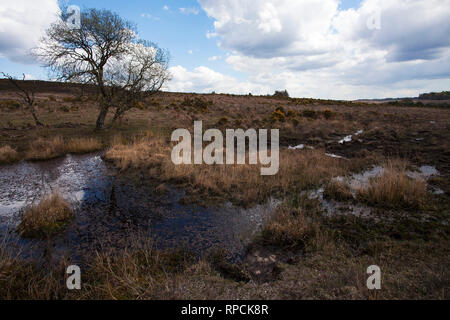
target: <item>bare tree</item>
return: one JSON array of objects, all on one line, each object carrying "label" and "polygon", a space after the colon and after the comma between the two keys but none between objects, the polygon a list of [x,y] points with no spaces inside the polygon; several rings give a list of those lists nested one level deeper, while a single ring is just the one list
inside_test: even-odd
[{"label": "bare tree", "polygon": [[[34,50],[34,54],[48,67],[54,72],[59,80],[90,84],[94,84],[97,88],[98,93],[99,113],[96,123],[97,130],[104,128],[106,117],[111,106],[119,101],[118,94],[147,88],[143,81],[154,81],[158,83],[162,81],[133,73],[142,71],[146,74],[147,67],[129,69],[129,83],[112,80],[119,79],[111,67],[121,61],[127,61],[129,55],[134,53],[130,48],[130,44],[137,44],[138,41],[134,25],[108,10],[89,9],[81,12],[81,24],[79,29],[71,28],[62,20],[54,24],[47,30],[46,35],[42,40],[40,47]],[[155,77],[167,78],[167,64],[163,64],[165,68],[163,73],[154,73]],[[118,112],[122,115],[126,110]]]},{"label": "bare tree", "polygon": [[128,43],[128,52],[123,60],[112,59],[105,70],[105,80],[108,86],[114,90],[112,104],[115,110],[112,124],[118,119],[127,111],[135,107],[143,104],[145,98],[158,92],[166,81],[170,80],[170,76],[167,71],[169,59],[169,55],[167,51],[160,49],[156,44],[145,41],[138,41],[137,43]]},{"label": "bare tree", "polygon": [[35,107],[35,99],[36,85],[35,81],[28,81],[28,83],[25,83],[25,74],[23,74],[22,80],[19,80],[6,73],[2,72],[3,77],[9,80],[9,81],[15,89],[16,94],[20,99],[22,101],[24,109],[29,110],[35,122],[36,126],[43,126],[43,125],[38,118],[36,114]]}]

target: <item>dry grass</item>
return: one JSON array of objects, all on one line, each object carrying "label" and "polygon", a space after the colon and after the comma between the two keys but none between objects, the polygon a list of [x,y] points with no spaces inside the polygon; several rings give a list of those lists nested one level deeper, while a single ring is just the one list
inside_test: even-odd
[{"label": "dry grass", "polygon": [[45,197],[37,204],[29,206],[22,212],[21,222],[18,227],[18,232],[22,237],[29,238],[43,238],[51,236],[57,233],[67,225],[73,217],[73,213],[70,205],[57,193],[55,192],[50,195]]},{"label": "dry grass", "polygon": [[231,284],[216,273],[205,260],[195,259],[184,251],[155,251],[150,243],[142,243],[132,242],[129,249],[119,251],[111,250],[103,250],[87,257],[88,262],[83,266],[82,285],[82,290],[68,291],[65,285],[65,268],[72,263],[65,258],[44,267],[35,261],[25,261],[16,254],[12,253],[4,242],[0,244],[0,299],[37,299],[41,300],[58,299],[84,299],[88,300],[97,299],[119,300],[128,299],[203,299],[221,294],[205,283],[211,282],[217,285],[222,283]]},{"label": "dry grass", "polygon": [[343,181],[340,181],[334,179],[327,183],[327,184],[324,189],[324,197],[328,199],[331,199],[339,201],[345,201],[352,200],[353,198],[352,192],[348,184]]},{"label": "dry grass", "polygon": [[103,147],[102,143],[97,139],[95,138],[72,138],[66,143],[65,148],[66,152],[70,153],[79,154],[92,152],[97,151],[102,149]]},{"label": "dry grass", "polygon": [[168,148],[161,139],[154,138],[150,133],[146,133],[144,137],[136,138],[133,139],[132,143],[126,143],[120,136],[116,136],[113,141],[112,146],[105,154],[105,159],[114,163],[116,167],[120,168],[122,170],[133,168],[144,168],[161,162],[165,157],[170,156]]},{"label": "dry grass", "polygon": [[[252,282],[246,283],[231,281],[222,277],[204,260],[192,262],[184,260],[182,256],[155,252],[150,249],[142,250],[131,249],[124,252],[113,254],[106,252],[99,253],[87,267],[83,268],[82,281],[82,289],[70,291],[65,286],[65,268],[71,263],[63,260],[51,267],[49,271],[32,263],[28,263],[0,253],[0,299],[74,299],[78,300],[109,299],[134,299],[138,300],[157,299],[187,299],[191,300],[210,299],[228,300],[305,299],[445,299],[449,299],[448,284],[450,280],[447,270],[450,261],[441,255],[448,252],[448,243],[414,243],[410,242],[396,243],[387,242],[378,245],[380,249],[385,249],[382,254],[370,255],[351,255],[345,248],[337,247],[333,249],[303,256],[298,263],[291,265],[283,265],[280,278],[269,283],[260,284]],[[382,289],[376,292],[368,290],[366,286],[367,275],[366,268],[375,263],[380,266],[382,273]],[[426,268],[423,268],[423,261],[427,261]]]},{"label": "dry grass", "polygon": [[369,203],[367,204],[391,208],[402,208],[417,209],[422,207],[425,202],[427,197],[426,186],[426,182],[420,179],[412,179],[406,175],[406,166],[398,163],[389,162],[385,167],[385,171],[381,176],[370,179],[368,187],[364,187],[358,190],[357,198],[362,201]]},{"label": "dry grass", "polygon": [[40,138],[31,142],[29,145],[29,149],[26,153],[26,160],[46,160],[58,157],[65,153],[65,147],[63,138],[61,136],[57,136],[49,139]]},{"label": "dry grass", "polygon": [[31,142],[26,153],[26,160],[47,160],[62,156],[67,153],[82,154],[97,151],[103,148],[102,143],[96,138],[72,138],[66,142],[64,140],[60,135],[52,138],[39,138]]},{"label": "dry grass", "polygon": [[290,208],[285,205],[279,208],[269,222],[265,225],[262,231],[262,239],[264,244],[275,245],[283,247],[297,247],[304,248],[309,243],[320,236],[321,232],[318,224],[309,220],[301,208],[298,209]]},{"label": "dry grass", "polygon": [[13,149],[10,146],[6,145],[7,146],[0,147],[0,164],[7,164],[12,163],[19,160],[20,158],[18,152]]},{"label": "dry grass", "polygon": [[153,249],[151,245],[143,244],[135,244],[132,249],[122,251],[118,254],[113,252],[103,252],[98,254],[89,265],[89,272],[87,276],[87,282],[96,283],[84,292],[86,298],[93,299],[180,299],[186,294],[182,284],[183,280],[191,285],[196,283],[201,287],[203,277],[216,274],[205,261],[195,259],[187,253],[182,251],[158,251]]},{"label": "dry grass", "polygon": [[315,187],[334,176],[343,175],[353,166],[358,166],[358,161],[351,163],[325,156],[322,150],[280,150],[280,166],[278,174],[271,176],[261,176],[259,165],[174,165],[170,157],[171,147],[162,140],[147,135],[143,138],[137,139],[132,144],[125,144],[120,141],[114,144],[104,157],[111,161],[119,168],[126,169],[132,168],[136,169],[149,168],[149,175],[164,181],[185,184],[191,191],[229,199],[241,204],[248,204],[262,201],[269,196],[282,196],[292,191]]}]

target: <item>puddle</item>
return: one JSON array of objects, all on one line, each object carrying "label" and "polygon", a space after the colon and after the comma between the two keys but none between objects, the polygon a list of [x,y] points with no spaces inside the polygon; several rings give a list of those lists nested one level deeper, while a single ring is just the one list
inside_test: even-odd
[{"label": "puddle", "polygon": [[[357,173],[353,174],[348,177],[344,177],[340,176],[333,179],[335,180],[345,182],[350,188],[354,196],[358,189],[364,188],[368,186],[370,179],[375,178],[381,176],[385,172],[385,168],[379,166],[375,166],[361,173]],[[439,173],[434,166],[421,166],[418,171],[406,171],[406,175],[413,179],[417,179],[428,180],[431,176],[435,176],[439,175]]]},{"label": "puddle", "polygon": [[294,147],[289,146],[288,149],[291,150],[301,150],[305,148],[306,147],[302,144],[299,145]]},{"label": "puddle", "polygon": [[[303,192],[302,195],[307,195],[309,199],[317,199],[321,205],[322,211],[328,215],[345,214],[352,214],[360,217],[369,216],[371,212],[370,207],[362,205],[344,202],[340,202],[333,200],[328,200],[324,198],[324,188],[322,187],[316,190],[311,190]],[[355,173],[347,177],[339,176],[332,179],[336,181],[342,182],[348,185],[353,196],[355,199],[359,189],[367,187],[369,184],[370,179],[381,176],[385,172],[385,168],[379,166],[375,166],[361,173]],[[418,171],[406,171],[408,176],[413,179],[419,179],[426,180],[435,175],[439,175],[439,173],[434,166],[421,166]],[[444,193],[444,191],[438,188],[433,187],[431,192],[438,195]],[[332,154],[325,154],[329,156],[340,157]]]},{"label": "puddle", "polygon": [[380,166],[374,166],[374,167],[361,173],[357,173],[353,174],[348,178],[341,177],[337,177],[336,180],[345,181],[346,181],[353,193],[354,192],[355,192],[359,189],[368,186],[370,178],[371,179],[380,176],[385,172],[384,168]]},{"label": "puddle", "polygon": [[[183,191],[172,187],[163,195],[155,192],[155,185],[138,183],[119,175],[101,159],[100,154],[80,156],[66,155],[66,157],[45,162],[33,163],[24,162],[13,165],[0,167],[0,238],[9,226],[13,228],[20,222],[20,210],[53,190],[58,190],[74,207],[75,219],[62,234],[52,240],[53,249],[58,252],[68,252],[76,256],[93,249],[98,250],[106,246],[118,247],[127,246],[131,237],[138,234],[150,238],[157,248],[182,248],[201,254],[214,247],[221,247],[229,250],[234,260],[239,260],[244,256],[246,246],[250,238],[262,225],[279,203],[273,200],[249,209],[243,209],[228,203],[220,206],[206,208],[198,205],[181,205],[178,201],[184,197]],[[26,247],[43,247],[41,241],[20,239],[14,231],[10,236],[11,241],[17,241]]]},{"label": "puddle", "polygon": [[367,217],[371,215],[371,210],[368,206],[349,203],[340,202],[333,200],[328,200],[324,198],[324,188],[320,188],[316,190],[311,190],[303,193],[303,195],[307,195],[309,199],[313,200],[315,199],[319,201],[321,206],[322,211],[325,215],[329,216],[340,215],[346,215],[351,214],[360,217]]},{"label": "puddle", "polygon": [[351,142],[352,140],[352,135],[349,135],[345,137],[339,141],[339,144],[343,144],[347,142]]},{"label": "puddle", "polygon": [[432,193],[436,195],[441,195],[445,194],[445,191],[441,189],[436,187],[432,187],[431,190]]},{"label": "puddle", "polygon": [[[353,135],[348,135],[349,136],[344,137],[343,139],[339,140],[339,144],[344,144],[352,141],[353,137]],[[358,130],[354,135],[357,136],[361,135],[364,131],[365,130]]]},{"label": "puddle", "polygon": [[439,176],[440,174],[438,170],[435,167],[431,166],[422,166],[417,170],[419,171],[408,171],[406,172],[407,176],[413,179],[417,179],[428,180],[430,177],[435,176]]},{"label": "puddle", "polygon": [[338,159],[343,159],[348,160],[348,159],[342,156],[341,156],[334,154],[329,153],[325,153],[326,156]]}]

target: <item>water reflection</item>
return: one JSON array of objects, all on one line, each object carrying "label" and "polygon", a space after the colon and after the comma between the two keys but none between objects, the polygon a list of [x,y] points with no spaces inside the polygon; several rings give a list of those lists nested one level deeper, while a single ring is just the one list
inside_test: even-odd
[{"label": "water reflection", "polygon": [[[243,256],[247,242],[279,203],[271,200],[265,204],[249,209],[238,208],[228,203],[222,206],[210,207],[206,208],[198,205],[180,205],[179,200],[185,196],[182,190],[169,187],[166,193],[162,194],[155,192],[155,184],[138,182],[117,173],[104,162],[99,154],[80,156],[69,155],[63,158],[37,163],[24,162],[9,166],[0,167],[0,232],[4,233],[7,225],[17,225],[20,221],[19,213],[21,208],[39,199],[46,193],[56,190],[74,206],[75,219],[63,233],[52,240],[53,250],[63,252],[68,251],[75,255],[90,250],[101,250],[106,247],[123,247],[129,245],[129,239],[137,235],[143,235],[151,239],[157,248],[169,248],[182,247],[200,254],[216,246],[228,249],[232,254],[232,259],[239,259]],[[39,246],[39,241],[20,240],[22,244]],[[11,238],[18,237],[13,232]]]}]

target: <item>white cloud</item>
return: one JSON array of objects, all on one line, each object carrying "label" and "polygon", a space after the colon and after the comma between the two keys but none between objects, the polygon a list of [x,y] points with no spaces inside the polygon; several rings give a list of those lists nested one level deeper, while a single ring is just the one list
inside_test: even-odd
[{"label": "white cloud", "polygon": [[179,8],[180,13],[188,15],[192,14],[193,15],[198,15],[200,11],[198,8],[193,7],[191,8]]},{"label": "white cloud", "polygon": [[16,0],[12,1],[2,1],[0,5],[0,55],[15,62],[30,63],[35,62],[28,54],[30,49],[36,46],[39,40],[44,34],[45,29],[58,18],[59,9],[57,0],[37,0],[33,1],[23,0]]},{"label": "white cloud", "polygon": [[168,11],[169,9],[170,8],[166,5],[164,5],[163,8],[163,10]]},{"label": "white cloud", "polygon": [[142,12],[141,17],[152,20],[159,21],[160,19],[159,17],[151,15],[150,13],[143,13]]},{"label": "white cloud", "polygon": [[206,36],[208,39],[213,38],[218,36],[218,34],[214,32],[208,32],[207,31]]},{"label": "white cloud", "polygon": [[208,60],[209,61],[216,61],[221,59],[223,57],[219,56],[211,56],[213,57],[209,57]]},{"label": "white cloud", "polygon": [[193,50],[188,50],[188,54],[192,55],[193,54]]},{"label": "white cloud", "polygon": [[224,75],[209,68],[202,66],[196,68],[192,71],[189,71],[185,68],[181,66],[170,67],[169,70],[173,78],[168,84],[168,90],[176,92],[192,92],[209,93],[213,91],[220,93],[227,93],[246,94],[250,92],[257,94],[264,94],[270,90],[269,86],[262,84],[258,84],[248,81],[240,81],[236,78]]},{"label": "white cloud", "polygon": [[[339,98],[382,97],[399,93],[417,93],[429,88],[438,90],[448,88],[450,81],[450,0],[365,0],[358,9],[339,10],[339,0],[301,0],[296,1],[274,0],[198,0],[208,16],[214,19],[214,30],[208,32],[207,37],[217,36],[219,47],[233,52],[226,60],[233,68],[248,75],[248,79],[258,85],[265,84],[272,90],[286,88],[294,95]],[[371,28],[379,23],[379,28]]]},{"label": "white cloud", "polygon": [[344,99],[379,97],[404,97],[417,95],[417,88],[421,88],[419,92],[432,92],[437,85],[450,86],[450,80],[443,81],[438,79],[424,80],[413,80],[401,81],[386,87],[382,85],[366,85],[355,83],[347,84],[328,74],[316,74],[312,71],[302,74],[286,71],[277,74],[269,73],[260,73],[256,75],[252,75],[245,81],[217,72],[207,67],[201,66],[190,71],[180,65],[168,69],[174,78],[167,85],[168,90],[174,92],[191,92],[208,93],[213,92],[222,93],[266,95],[271,94],[276,90],[287,89],[291,96],[302,97]]}]

